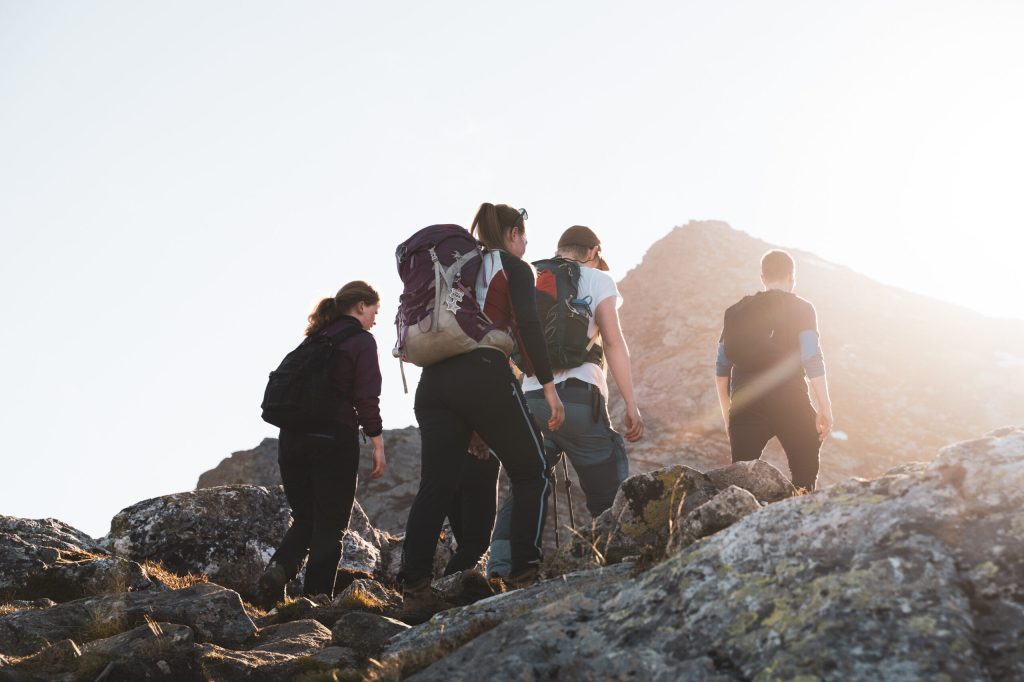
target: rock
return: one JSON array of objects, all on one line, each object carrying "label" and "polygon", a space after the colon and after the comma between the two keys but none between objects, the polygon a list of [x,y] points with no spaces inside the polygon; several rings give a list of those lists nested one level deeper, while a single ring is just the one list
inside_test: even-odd
[{"label": "rock", "polygon": [[422,671],[415,679],[453,681],[486,675],[490,681],[518,679],[524,669],[536,680],[571,675],[573,679],[833,679],[840,680],[929,679],[983,680],[1024,678],[1024,643],[1017,634],[1024,629],[1024,523],[1020,512],[1024,496],[1024,427],[944,449],[925,471],[848,482],[768,506],[675,555],[637,577],[509,619]]},{"label": "rock", "polygon": [[84,533],[56,519],[32,520],[0,515],[0,595],[7,600],[33,600],[44,598],[60,601],[67,601],[85,596],[150,588],[151,584],[142,568],[135,562],[115,557]]},{"label": "rock", "polygon": [[408,630],[410,626],[400,621],[375,614],[360,612],[351,612],[342,616],[335,624],[331,631],[335,644],[352,649],[364,658],[377,658],[390,638],[399,633]]},{"label": "rock", "polygon": [[358,666],[360,662],[357,653],[353,650],[347,647],[329,646],[311,655],[311,659],[328,668],[336,668],[345,669],[354,668]]},{"label": "rock", "polygon": [[674,553],[695,541],[724,529],[748,515],[759,510],[761,506],[753,494],[745,489],[731,485],[710,500],[692,511],[680,520],[669,541],[668,552]]},{"label": "rock", "polygon": [[206,679],[222,681],[249,680],[256,682],[275,682],[292,679],[301,672],[318,670],[324,666],[314,661],[312,665],[302,665],[298,657],[290,655],[265,651],[235,651],[212,644],[203,644],[196,647],[198,663]]},{"label": "rock", "polygon": [[763,460],[737,462],[725,467],[710,470],[706,473],[717,488],[724,489],[732,485],[748,491],[759,501],[763,503],[776,502],[796,495],[796,489],[790,480],[775,467]]},{"label": "rock", "polygon": [[716,495],[719,491],[707,475],[685,466],[676,466],[633,476],[622,483],[611,507],[596,518],[593,527],[574,540],[569,550],[577,555],[590,553],[599,556],[599,563],[616,563],[628,557],[663,551],[667,545],[671,528],[680,518]]},{"label": "rock", "polygon": [[341,592],[335,596],[333,605],[339,609],[352,610],[358,610],[377,613],[394,611],[402,607],[402,597],[397,591],[386,588],[378,582],[371,580],[357,579]]},{"label": "rock", "polygon": [[86,643],[83,648],[84,653],[115,658],[160,659],[171,655],[175,652],[190,652],[195,640],[193,631],[189,626],[154,621],[115,636]]},{"label": "rock", "polygon": [[282,485],[278,460],[278,439],[265,437],[259,445],[251,450],[235,452],[220,462],[218,466],[200,475],[196,489],[245,484],[270,488]]},{"label": "rock", "polygon": [[260,631],[257,645],[252,647],[252,651],[262,651],[299,656],[304,655],[312,655],[332,642],[331,630],[315,620],[306,619],[270,626]]},{"label": "rock", "polygon": [[[418,428],[408,427],[403,429],[386,429],[383,434],[387,448],[389,468],[385,476],[376,480],[364,475],[359,478],[356,496],[362,503],[367,514],[375,526],[388,532],[404,533],[408,513],[419,487],[420,459],[420,438]],[[199,478],[197,489],[226,485],[245,484],[269,487],[278,486],[282,484],[278,463],[278,439],[266,438],[254,449],[235,453],[221,461],[217,467],[202,474]],[[361,443],[361,461],[371,462],[372,443]]]},{"label": "rock", "polygon": [[256,627],[244,610],[238,593],[214,584],[198,584],[189,588],[172,592],[147,591],[79,599],[42,610],[27,610],[0,616],[0,654],[23,656],[37,651],[53,639],[53,633],[58,632],[78,642],[87,642],[112,636],[144,624],[147,619],[190,626],[199,640],[236,647],[256,633]]},{"label": "rock", "polygon": [[[397,584],[400,570],[404,541],[404,534],[392,536],[388,544],[381,548],[381,560],[380,567],[375,578],[387,584]],[[433,575],[442,576],[446,566],[455,552],[456,545],[453,532],[446,523],[442,530],[435,552],[433,564]]]},{"label": "rock", "polygon": [[[428,622],[400,633],[389,640],[382,654],[385,669],[401,675],[408,675],[443,656],[500,624],[544,609],[563,600],[573,600],[627,580],[633,571],[633,564],[623,563],[611,567],[580,572],[545,581],[529,588],[506,592],[478,602],[438,613]],[[485,673],[489,676],[495,669],[495,662],[477,668],[474,672],[478,675]],[[522,667],[515,670],[521,674]]]},{"label": "rock", "polygon": [[[281,487],[268,489],[256,486],[237,485],[211,488],[159,497],[141,502],[122,511],[113,518],[110,533],[101,540],[102,545],[119,555],[139,561],[158,561],[175,574],[193,573],[205,575],[213,582],[235,590],[248,600],[253,599],[256,582],[290,524],[290,510]],[[346,531],[343,544],[344,552],[338,570],[356,575],[372,575],[380,561],[380,548],[373,543],[389,543],[391,537],[373,528],[357,502],[353,508],[350,530]]]},{"label": "rock", "polygon": [[118,555],[141,561],[159,561],[170,571],[178,574],[193,573],[208,576],[211,581],[237,591],[248,599],[253,598],[255,585],[266,564],[289,525],[289,509],[281,488],[267,489],[254,486],[227,486],[164,496],[143,501],[121,511],[112,520],[110,533],[99,542]]}]

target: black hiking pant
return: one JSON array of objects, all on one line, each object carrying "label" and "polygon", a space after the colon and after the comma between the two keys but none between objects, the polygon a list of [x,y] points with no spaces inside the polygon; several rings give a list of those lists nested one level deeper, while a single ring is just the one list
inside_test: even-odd
[{"label": "black hiking pant", "polygon": [[347,528],[355,495],[359,460],[358,431],[347,426],[338,426],[334,431],[316,435],[300,433],[281,429],[279,445],[279,464],[285,493],[291,509],[292,523],[271,561],[284,567],[290,580],[296,575],[308,553],[309,558],[306,569],[303,591],[306,595],[324,594],[333,596],[337,569],[342,550],[341,541],[343,531]]},{"label": "black hiking pant", "polygon": [[816,427],[816,413],[805,392],[795,391],[780,392],[766,395],[740,409],[730,409],[729,432],[733,462],[755,460],[760,458],[764,448],[772,437],[777,437],[787,456],[793,485],[814,491],[819,467],[819,452],[821,444]]},{"label": "black hiking pant", "polygon": [[503,353],[489,349],[479,349],[424,368],[416,393],[415,411],[422,438],[420,487],[409,515],[405,540],[401,578],[407,585],[432,576],[432,563],[440,531],[458,490],[471,435],[475,430],[495,453],[508,474],[515,502],[512,510],[511,535],[512,571],[541,561],[541,539],[546,513],[546,499],[550,485],[541,443],[542,438],[533,421],[519,386]]},{"label": "black hiking pant", "polygon": [[462,472],[459,486],[448,512],[448,517],[457,545],[456,552],[447,565],[445,576],[477,566],[490,543],[490,538],[496,515],[497,485],[500,463],[493,455],[484,460],[467,453],[463,459]]}]

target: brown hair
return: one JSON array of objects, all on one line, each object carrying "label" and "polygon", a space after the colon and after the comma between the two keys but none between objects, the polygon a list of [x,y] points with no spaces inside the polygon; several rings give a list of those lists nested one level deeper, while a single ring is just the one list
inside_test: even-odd
[{"label": "brown hair", "polygon": [[487,249],[505,249],[508,231],[516,226],[525,234],[525,222],[520,211],[510,206],[503,204],[494,205],[484,202],[480,207],[473,221],[470,231]]},{"label": "brown hair", "polygon": [[319,332],[344,315],[348,314],[359,303],[370,305],[379,303],[380,297],[377,291],[369,284],[364,281],[353,281],[344,285],[334,297],[324,298],[319,302],[308,318],[308,325],[305,331],[305,336],[310,336]]},{"label": "brown hair", "polygon": [[789,253],[783,250],[770,250],[764,254],[761,260],[761,272],[766,281],[779,282],[790,278],[794,275],[795,267],[794,261]]}]

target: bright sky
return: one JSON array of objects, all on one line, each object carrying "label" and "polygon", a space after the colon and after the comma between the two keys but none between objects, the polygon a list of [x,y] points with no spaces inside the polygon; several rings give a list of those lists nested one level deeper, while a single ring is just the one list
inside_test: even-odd
[{"label": "bright sky", "polygon": [[531,257],[550,255],[561,229],[579,222],[597,230],[618,279],[673,225],[714,217],[768,241],[811,251],[883,281],[999,316],[1024,318],[1019,271],[1024,237],[1024,40],[1024,3],[984,1],[517,3],[513,12],[493,3],[199,2],[0,2],[0,353],[5,365],[0,420],[4,437],[0,513],[29,517],[55,516],[100,536],[117,510],[144,498],[192,488],[200,472],[276,433],[258,417],[266,374],[298,340],[311,305],[352,278],[377,283],[385,304],[377,334],[385,371],[383,409],[387,428],[412,424],[411,396],[402,396],[390,325],[399,291],[393,247],[422,225],[469,221],[481,200],[528,207]]}]

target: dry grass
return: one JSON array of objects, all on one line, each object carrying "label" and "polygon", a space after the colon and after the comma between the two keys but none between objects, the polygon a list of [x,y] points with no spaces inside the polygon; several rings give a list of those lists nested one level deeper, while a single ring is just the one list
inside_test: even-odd
[{"label": "dry grass", "polygon": [[28,605],[22,605],[4,602],[6,603],[0,603],[0,616],[3,616],[20,611],[34,609],[35,607]]},{"label": "dry grass", "polygon": [[194,586],[194,585],[208,582],[208,576],[204,574],[197,575],[190,572],[183,576],[175,573],[165,568],[161,562],[148,560],[142,564],[142,567],[148,577],[163,584],[172,590],[179,590]]}]

